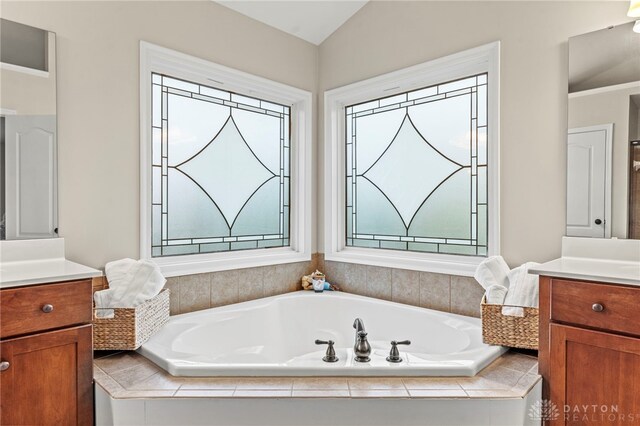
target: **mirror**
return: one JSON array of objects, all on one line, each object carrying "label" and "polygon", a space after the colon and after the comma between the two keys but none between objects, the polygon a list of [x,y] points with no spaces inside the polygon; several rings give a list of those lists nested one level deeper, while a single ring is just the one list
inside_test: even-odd
[{"label": "mirror", "polygon": [[640,34],[633,31],[634,22],[630,22],[570,38],[569,43],[567,170],[567,236],[603,238],[640,238]]},{"label": "mirror", "polygon": [[56,39],[54,33],[0,18],[0,239],[18,239],[49,238],[57,236],[57,143],[56,100]]}]

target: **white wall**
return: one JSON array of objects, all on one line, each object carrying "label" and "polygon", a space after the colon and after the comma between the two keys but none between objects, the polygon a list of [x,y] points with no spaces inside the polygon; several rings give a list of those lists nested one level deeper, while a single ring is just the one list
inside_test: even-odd
[{"label": "white wall", "polygon": [[[568,128],[575,128],[614,123],[612,150],[612,221],[611,225],[612,237],[626,238],[628,225],[628,192],[629,170],[629,141],[635,137],[636,125],[630,121],[631,105],[635,106],[629,97],[634,94],[640,94],[640,85],[638,87],[615,90],[580,96],[579,92],[569,98]],[[633,136],[629,133],[633,129]]]},{"label": "white wall", "polygon": [[[497,40],[501,40],[501,250],[508,263],[514,265],[527,261],[545,261],[559,256],[561,237],[565,231],[565,195],[567,108],[567,41],[569,37],[629,21],[626,14],[629,2],[488,2],[372,1],[320,46],[319,94],[323,91]],[[318,234],[322,238],[322,217]],[[318,180],[321,192],[323,180],[321,176]],[[319,129],[319,142],[323,138]]]},{"label": "white wall", "polygon": [[197,2],[185,1],[141,1],[17,2],[1,1],[3,18],[56,32],[58,53],[58,112],[60,233],[66,240],[68,258],[95,267],[102,267],[106,262],[124,257],[138,258],[139,220],[139,41],[144,40],[303,89],[315,92],[317,81],[317,47],[206,0]]}]

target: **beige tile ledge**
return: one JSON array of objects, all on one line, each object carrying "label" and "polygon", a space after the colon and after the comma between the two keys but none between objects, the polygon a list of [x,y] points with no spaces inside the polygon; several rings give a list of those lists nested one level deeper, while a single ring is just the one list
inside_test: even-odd
[{"label": "beige tile ledge", "polygon": [[515,352],[508,352],[474,377],[184,377],[172,376],[140,355],[134,352],[123,352],[96,359],[94,363],[94,381],[115,399],[148,398],[410,398],[435,398],[462,399],[474,398],[505,399],[522,398],[542,379],[537,373],[537,358]]}]

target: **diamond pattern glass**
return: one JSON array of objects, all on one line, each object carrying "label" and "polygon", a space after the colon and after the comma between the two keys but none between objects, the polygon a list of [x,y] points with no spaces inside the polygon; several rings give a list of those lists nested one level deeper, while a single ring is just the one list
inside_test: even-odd
[{"label": "diamond pattern glass", "polygon": [[285,246],[289,246],[289,171],[290,143],[289,139],[290,107],[154,73],[152,77],[152,222],[152,257]]},{"label": "diamond pattern glass", "polygon": [[487,74],[481,74],[469,77],[345,107],[346,151],[346,246],[483,256],[487,254],[487,161]]}]

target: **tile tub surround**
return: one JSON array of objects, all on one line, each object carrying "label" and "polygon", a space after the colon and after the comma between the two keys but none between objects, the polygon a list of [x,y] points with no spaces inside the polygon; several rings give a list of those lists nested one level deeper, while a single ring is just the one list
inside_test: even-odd
[{"label": "tile tub surround", "polygon": [[223,377],[180,377],[172,376],[135,352],[122,352],[95,359],[94,364],[94,382],[115,399],[144,398],[376,398],[456,398],[468,399],[481,398],[500,399],[523,398],[540,380],[537,370],[537,358],[516,352],[508,352],[474,377],[386,377]]},{"label": "tile tub surround", "polygon": [[325,261],[322,253],[315,253],[311,261],[175,277],[168,278],[165,287],[171,289],[171,315],[186,313],[255,299],[300,290],[300,277],[317,269],[325,273],[329,282],[339,285],[346,292],[452,313],[476,317],[480,317],[480,302],[485,290],[472,277],[468,277],[381,267],[330,261]]},{"label": "tile tub surround", "polygon": [[469,316],[480,317],[480,304],[484,290],[473,277],[468,277],[381,267],[331,261],[324,261],[325,273],[329,282],[337,284],[346,292],[432,309]]},{"label": "tile tub surround", "polygon": [[216,272],[167,278],[166,288],[171,289],[170,304],[170,314],[175,315],[215,307],[232,304],[294,291],[300,290],[300,280],[303,275],[309,274],[317,269],[324,270],[322,255],[314,254],[311,261]]}]

